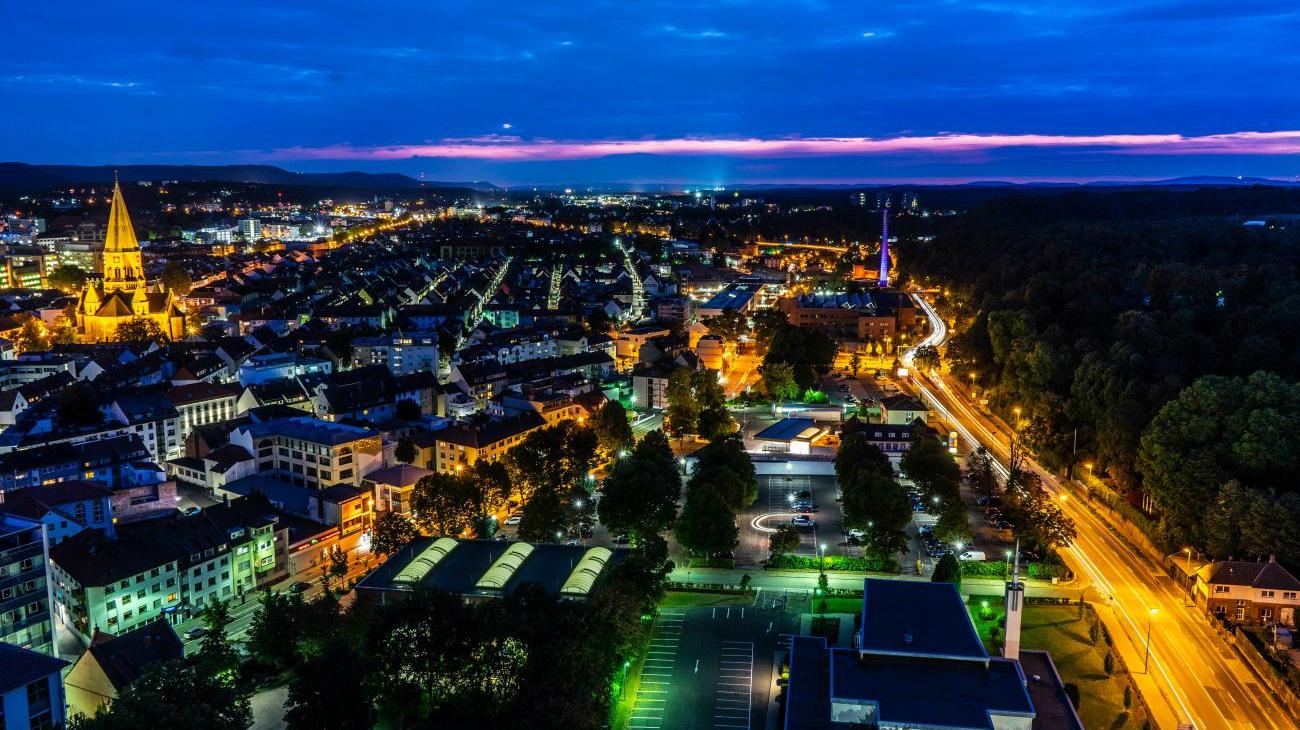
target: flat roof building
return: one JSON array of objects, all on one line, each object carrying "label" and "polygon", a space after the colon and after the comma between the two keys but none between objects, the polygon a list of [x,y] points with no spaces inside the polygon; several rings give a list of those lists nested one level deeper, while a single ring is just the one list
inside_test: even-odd
[{"label": "flat roof building", "polygon": [[[1018,659],[988,656],[958,592],[952,584],[897,580],[865,579],[862,615],[856,648],[829,648],[824,637],[796,637],[792,640],[785,722],[786,730],[829,730],[836,727],[860,726],[893,729],[926,727],[971,730],[1031,730],[1038,714]],[[1082,728],[1058,682],[1048,691],[1035,694],[1054,704],[1050,715],[1067,721],[1051,727]],[[1034,653],[1031,660],[1040,663],[1052,664],[1045,654]],[[1062,699],[1067,704],[1062,709],[1054,705]]]},{"label": "flat roof building", "polygon": [[626,558],[628,550],[570,545],[423,537],[416,540],[391,556],[357,585],[357,595],[383,603],[401,599],[419,589],[442,591],[462,596],[468,600],[483,600],[510,595],[525,585],[536,584],[552,596],[578,600],[585,598],[608,568]]}]

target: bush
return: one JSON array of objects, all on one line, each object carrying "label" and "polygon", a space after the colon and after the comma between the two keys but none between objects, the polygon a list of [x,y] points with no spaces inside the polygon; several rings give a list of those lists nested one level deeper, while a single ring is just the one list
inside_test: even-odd
[{"label": "bush", "polygon": [[[963,577],[1003,578],[1007,577],[1005,562],[1000,561],[969,561],[961,561]],[[1053,564],[1037,562],[1031,562],[1023,566],[1023,578],[1045,580],[1056,578],[1068,579],[1071,575],[1069,569],[1061,564]]]},{"label": "bush", "polygon": [[[898,573],[898,565],[894,559],[869,556],[860,558],[845,556],[827,556],[822,559],[824,564],[824,570],[833,572],[840,571]],[[784,554],[771,557],[767,564],[767,569],[798,570],[819,570],[818,557]]]}]

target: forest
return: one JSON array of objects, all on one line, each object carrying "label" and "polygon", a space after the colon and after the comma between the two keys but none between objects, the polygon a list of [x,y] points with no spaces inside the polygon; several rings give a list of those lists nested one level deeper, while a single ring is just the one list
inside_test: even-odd
[{"label": "forest", "polygon": [[1078,474],[1086,463],[1146,514],[1152,539],[1171,551],[1191,546],[1215,558],[1264,559],[1273,554],[1293,568],[1300,568],[1300,485],[1294,477],[1300,451],[1300,223],[1300,191],[1280,187],[1211,191],[1131,191],[1007,197],[946,221],[933,237],[900,240],[900,259],[916,280],[938,286],[946,293],[939,301],[956,322],[958,333],[943,356],[961,383],[968,383],[1003,415],[1021,407],[1026,439],[1045,465]]}]

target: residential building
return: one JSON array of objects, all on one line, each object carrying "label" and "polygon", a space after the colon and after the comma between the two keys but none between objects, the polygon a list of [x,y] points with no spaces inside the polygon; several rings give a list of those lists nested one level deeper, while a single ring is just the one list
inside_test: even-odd
[{"label": "residential building", "polygon": [[422,371],[437,372],[440,355],[437,332],[413,332],[354,339],[354,361],[359,365],[385,365],[393,375],[403,375]]},{"label": "residential building", "polygon": [[63,727],[67,709],[61,675],[62,669],[69,663],[53,656],[0,642],[0,727],[4,730],[50,730]]},{"label": "residential building", "polygon": [[900,332],[913,332],[918,324],[917,308],[907,293],[884,290],[873,290],[852,293],[838,292],[819,292],[783,298],[778,303],[779,308],[786,313],[790,323],[797,326],[818,329],[834,337],[862,342],[874,341],[888,344],[898,340]]},{"label": "residential building", "polygon": [[99,529],[112,534],[114,527],[110,496],[112,491],[103,483],[81,480],[71,480],[35,488],[22,489],[6,495],[3,508],[8,513],[43,524],[49,545],[53,546],[87,528]]},{"label": "residential building", "polygon": [[409,516],[411,512],[410,502],[414,486],[420,479],[435,474],[431,470],[408,464],[401,464],[369,473],[362,486],[373,494],[375,511],[391,511]]},{"label": "residential building", "polygon": [[164,393],[178,413],[178,440],[183,444],[195,427],[233,419],[236,415],[236,402],[241,393],[240,389],[234,386],[199,382],[172,388]]},{"label": "residential building", "polygon": [[167,517],[118,525],[115,538],[97,530],[84,530],[50,550],[55,601],[61,618],[87,646],[98,630],[119,634],[160,619],[174,624],[196,614],[209,599],[230,600],[249,594],[277,576],[277,558],[285,539],[277,536],[278,516],[266,501],[238,500],[204,509],[198,516],[184,516],[177,513]]},{"label": "residential building", "polygon": [[55,637],[51,611],[53,593],[51,588],[49,548],[42,523],[0,511],[0,643],[7,644],[51,655],[55,653],[54,644]]},{"label": "residential building", "polygon": [[359,487],[363,476],[383,465],[381,434],[374,430],[308,417],[293,417],[242,425],[230,434],[230,442],[243,448],[257,459],[257,473],[273,475],[291,484],[322,489],[341,484]]},{"label": "residential building", "polygon": [[77,659],[64,680],[69,716],[93,717],[116,698],[124,688],[140,677],[148,668],[154,665],[183,658],[183,644],[170,624],[164,621],[155,621],[116,635],[104,632],[96,632],[86,652]]},{"label": "residential building", "polygon": [[1196,574],[1195,594],[1197,602],[1210,614],[1232,623],[1258,626],[1279,623],[1292,628],[1296,628],[1296,613],[1300,606],[1300,581],[1271,557],[1267,562],[1221,561],[1205,565]]},{"label": "residential building", "polygon": [[928,407],[918,400],[902,393],[880,399],[881,421],[886,424],[897,425],[908,425],[918,420],[928,424],[929,412]]},{"label": "residential building", "polygon": [[656,324],[651,324],[631,328],[619,334],[616,342],[616,357],[620,363],[624,362],[633,363],[639,360],[641,347],[653,338],[670,336],[671,331],[668,327]]},{"label": "residential building", "polygon": [[528,409],[512,417],[494,419],[480,418],[455,423],[438,431],[418,433],[412,439],[417,448],[417,462],[440,473],[455,473],[471,466],[478,460],[499,461],[509,450],[523,441],[527,434],[546,425],[546,421],[540,413]]},{"label": "residential building", "polygon": [[238,382],[245,386],[264,382],[268,380],[293,377],[311,374],[326,375],[333,371],[332,364],[327,360],[290,353],[269,353],[253,355],[238,367]]}]

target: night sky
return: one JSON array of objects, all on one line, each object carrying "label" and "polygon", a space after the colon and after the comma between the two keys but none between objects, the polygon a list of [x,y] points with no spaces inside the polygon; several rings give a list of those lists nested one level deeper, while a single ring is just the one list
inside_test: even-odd
[{"label": "night sky", "polygon": [[1278,0],[1110,2],[916,0],[912,2],[670,2],[492,2],[405,0],[276,2],[267,0],[93,2],[46,0],[11,10],[0,67],[0,160],[78,164],[266,162],[297,170],[388,170],[425,174],[428,180],[489,180],[501,183],[634,182],[702,183],[1119,179],[1231,174],[1298,179],[1300,159],[1300,4]]}]

